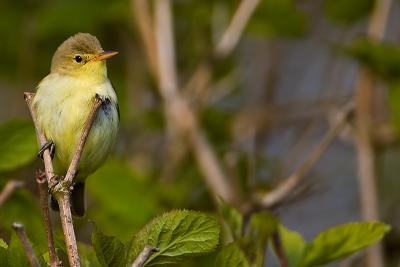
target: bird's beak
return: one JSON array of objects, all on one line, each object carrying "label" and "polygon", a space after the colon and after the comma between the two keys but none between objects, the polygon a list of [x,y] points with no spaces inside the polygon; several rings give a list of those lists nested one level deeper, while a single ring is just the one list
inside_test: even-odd
[{"label": "bird's beak", "polygon": [[105,51],[99,54],[91,60],[94,61],[102,61],[114,56],[118,54],[120,52],[114,51]]}]

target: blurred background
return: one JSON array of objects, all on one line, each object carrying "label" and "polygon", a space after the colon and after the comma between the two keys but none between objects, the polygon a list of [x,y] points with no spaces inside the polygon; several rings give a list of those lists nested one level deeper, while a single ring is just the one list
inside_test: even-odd
[{"label": "blurred background", "polygon": [[[23,222],[34,245],[46,250],[45,238],[34,172],[42,163],[36,158],[37,146],[32,124],[23,96],[24,91],[34,92],[39,81],[49,73],[51,58],[58,45],[76,32],[88,32],[98,37],[105,50],[118,50],[120,54],[108,62],[108,74],[114,85],[120,102],[121,121],[118,141],[114,152],[104,166],[87,180],[87,215],[75,221],[78,240],[89,245],[93,222],[108,235],[114,235],[125,241],[153,217],[164,211],[175,209],[193,209],[216,213],[215,197],[222,197],[246,213],[256,209],[271,208],[287,227],[300,232],[309,240],[318,232],[336,224],[365,219],[379,219],[392,225],[392,230],[383,243],[383,266],[399,265],[400,230],[399,189],[400,154],[398,143],[400,123],[400,45],[400,8],[398,1],[382,0],[248,0],[173,0],[114,0],[71,1],[1,0],[0,8],[0,189],[13,179],[26,183],[0,204],[0,237],[8,239],[13,221]],[[300,181],[279,203],[253,205],[257,195],[267,194],[286,180],[320,147],[321,151]],[[328,150],[321,148],[321,139],[335,127],[338,118],[350,101],[356,104],[354,116],[339,130]],[[336,266],[366,266],[361,254]],[[205,258],[184,264],[190,266],[204,266]]]}]

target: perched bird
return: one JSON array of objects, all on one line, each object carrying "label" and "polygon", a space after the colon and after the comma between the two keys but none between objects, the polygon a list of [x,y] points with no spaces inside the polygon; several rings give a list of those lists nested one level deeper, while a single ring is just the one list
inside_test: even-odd
[{"label": "perched bird", "polygon": [[[46,148],[50,144],[54,148],[53,161],[56,174],[65,175],[74,153],[82,132],[85,123],[93,106],[94,100],[97,95],[103,99],[103,103],[97,114],[86,143],[79,163],[71,197],[71,210],[74,215],[83,216],[85,211],[84,198],[84,184],[86,177],[100,167],[110,152],[116,140],[119,122],[119,111],[117,97],[112,85],[107,76],[106,60],[118,53],[113,51],[104,51],[96,37],[87,33],[79,33],[65,40],[58,48],[52,58],[51,71],[39,84],[33,102],[33,107],[36,113],[38,124],[48,141]],[[52,208],[59,208],[53,198],[52,203]]]}]

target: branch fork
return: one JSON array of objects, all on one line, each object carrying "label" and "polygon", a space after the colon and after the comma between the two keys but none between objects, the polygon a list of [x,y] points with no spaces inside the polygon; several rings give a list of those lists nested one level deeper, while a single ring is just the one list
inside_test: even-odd
[{"label": "branch fork", "polygon": [[[70,266],[76,267],[81,265],[78,252],[71,211],[70,198],[69,198],[73,188],[73,180],[77,171],[79,161],[81,156],[89,134],[99,109],[103,102],[100,96],[96,95],[92,109],[85,124],[73,157],[66,174],[64,177],[58,177],[55,173],[49,148],[45,149],[43,153],[43,158],[45,170],[45,175],[48,185],[48,189],[58,202],[60,209],[60,216],[69,259]],[[35,94],[27,92],[23,94],[29,109],[35,127],[37,138],[42,147],[47,141],[43,133],[38,124],[35,111],[32,106],[32,101]],[[48,229],[46,230],[48,237],[50,255],[54,253],[54,248],[51,228],[50,219],[48,212],[48,207],[41,200],[43,208],[45,224]],[[37,181],[40,181],[40,176],[38,171],[37,176]],[[55,262],[52,266],[57,266]],[[53,255],[55,260],[56,256]],[[44,182],[42,178],[42,183]]]}]

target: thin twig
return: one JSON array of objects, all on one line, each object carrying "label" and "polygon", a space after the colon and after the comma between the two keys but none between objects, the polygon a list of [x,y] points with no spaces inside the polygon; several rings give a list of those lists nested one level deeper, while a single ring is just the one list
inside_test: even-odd
[{"label": "thin twig", "polygon": [[147,244],[138,256],[133,263],[131,267],[140,267],[144,266],[145,262],[149,259],[152,254],[156,252],[159,252],[159,249],[157,248],[152,247],[148,245]]},{"label": "thin twig", "polygon": [[38,185],[39,192],[40,198],[40,202],[42,209],[45,228],[49,253],[50,263],[51,267],[56,267],[61,266],[56,251],[54,244],[54,241],[51,221],[48,202],[48,188],[46,176],[44,172],[40,170],[37,170],[36,175],[36,181]]},{"label": "thin twig", "polygon": [[353,110],[353,102],[344,107],[340,114],[338,114],[338,118],[335,124],[331,128],[325,135],[321,141],[308,156],[304,163],[292,174],[285,180],[273,190],[262,195],[258,195],[256,198],[256,202],[260,204],[262,207],[269,208],[283,201],[295,188],[320,158],[329,146],[335,139],[339,134],[345,125],[349,116]]},{"label": "thin twig", "polygon": [[284,250],[279,232],[280,231],[277,231],[273,233],[272,238],[272,245],[275,252],[279,260],[280,264],[281,267],[288,267],[288,261]]},{"label": "thin twig", "polygon": [[216,45],[215,49],[215,53],[217,57],[224,57],[231,53],[237,44],[248,22],[256,9],[258,5],[261,1],[259,0],[242,0],[233,17],[229,25]]},{"label": "thin twig", "polygon": [[3,189],[0,193],[0,207],[4,204],[6,200],[10,197],[15,190],[19,188],[24,186],[24,182],[15,180],[9,180]]},{"label": "thin twig", "polygon": [[[356,105],[357,103],[356,114],[357,138],[356,138],[358,162],[358,173],[362,211],[362,215],[365,220],[379,220],[378,199],[376,188],[376,174],[375,153],[373,141],[372,137],[373,129],[374,116],[373,112],[376,99],[375,92],[375,81],[373,75],[363,66],[360,71],[356,87]],[[376,41],[381,41],[384,39],[386,27],[389,17],[389,11],[393,0],[376,0],[374,7],[368,26],[367,33],[370,38]],[[381,245],[377,244],[367,249],[366,265],[370,267],[382,267],[385,265]]]},{"label": "thin twig", "polygon": [[28,238],[23,225],[19,223],[13,223],[12,226],[16,233],[23,246],[25,252],[32,267],[40,267],[40,264],[34,252],[31,244]]}]

